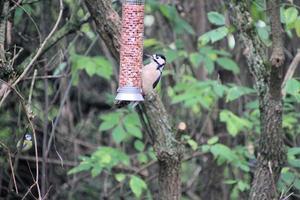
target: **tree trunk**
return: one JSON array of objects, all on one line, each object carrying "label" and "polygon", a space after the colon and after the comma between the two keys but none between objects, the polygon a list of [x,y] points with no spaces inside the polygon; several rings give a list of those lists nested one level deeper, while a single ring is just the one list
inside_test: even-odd
[{"label": "tree trunk", "polygon": [[168,159],[164,160],[159,160],[159,187],[164,189],[159,191],[159,195],[160,199],[165,200],[180,200],[181,198],[181,181],[180,176],[181,160],[171,159],[166,158]]},{"label": "tree trunk", "polygon": [[240,1],[234,5],[228,6],[229,9],[233,8],[234,10],[232,18],[233,23],[237,26],[240,31],[239,36],[243,42],[246,48],[244,55],[246,56],[249,68],[254,78],[259,99],[261,130],[257,159],[258,161],[250,193],[250,200],[268,200],[277,199],[278,196],[276,187],[279,177],[281,169],[286,160],[285,150],[282,135],[282,96],[281,92],[282,74],[282,70],[284,61],[283,46],[283,42],[281,34],[281,28],[279,10],[280,0],[270,1],[267,1],[267,7],[271,16],[270,17],[273,46],[271,56],[269,62],[264,52],[264,47],[261,41],[257,38],[255,30],[252,24],[253,20],[249,13],[249,6],[247,1]]}]

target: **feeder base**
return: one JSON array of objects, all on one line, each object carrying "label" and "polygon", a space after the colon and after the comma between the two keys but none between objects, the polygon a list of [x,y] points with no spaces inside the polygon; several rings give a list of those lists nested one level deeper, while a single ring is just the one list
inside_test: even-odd
[{"label": "feeder base", "polygon": [[122,101],[144,101],[144,99],[141,93],[141,89],[136,87],[126,86],[121,88],[118,88],[117,92],[117,95],[115,99],[115,100]]}]

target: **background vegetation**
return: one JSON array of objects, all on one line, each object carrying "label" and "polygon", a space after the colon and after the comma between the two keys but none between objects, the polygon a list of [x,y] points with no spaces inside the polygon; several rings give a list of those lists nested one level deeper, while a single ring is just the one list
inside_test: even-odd
[{"label": "background vegetation", "polygon": [[[114,43],[109,44],[107,38],[102,36],[98,25],[108,23],[107,17],[118,23],[114,15],[96,19],[91,6],[101,2],[94,0],[67,0],[61,1],[42,0],[1,1],[0,46],[1,106],[0,117],[0,199],[32,199],[41,197],[51,199],[157,199],[160,188],[157,181],[161,167],[148,127],[149,121],[144,122],[137,112],[131,108],[115,109],[113,104],[118,84],[118,63]],[[181,199],[203,199],[207,200],[228,199],[248,199],[257,161],[257,151],[261,132],[259,103],[257,82],[252,78],[247,54],[253,50],[243,42],[240,34],[250,30],[243,30],[230,18],[234,16],[236,3],[219,0],[202,1],[196,0],[183,1],[147,0],[145,6],[145,31],[144,50],[148,53],[161,53],[165,55],[168,63],[164,71],[158,93],[168,114],[172,129],[178,137],[177,142],[184,146],[181,156]],[[284,83],[282,88],[283,100],[283,110],[282,135],[286,150],[287,162],[282,166],[278,183],[274,183],[280,199],[299,199],[300,182],[299,111],[300,92],[299,69],[286,73],[290,69],[296,68],[300,59],[298,51],[300,32],[300,5],[298,1],[281,1],[280,6],[280,19],[282,26],[285,60],[282,68]],[[271,26],[266,2],[262,0],[252,0],[245,3],[251,19],[251,30],[254,34],[254,39],[259,41],[265,54],[269,55],[272,48]],[[28,132],[33,132],[36,144],[28,153],[17,153],[16,143]],[[121,15],[121,1],[106,1],[116,12]],[[107,25],[103,27],[109,30],[114,28]]]}]

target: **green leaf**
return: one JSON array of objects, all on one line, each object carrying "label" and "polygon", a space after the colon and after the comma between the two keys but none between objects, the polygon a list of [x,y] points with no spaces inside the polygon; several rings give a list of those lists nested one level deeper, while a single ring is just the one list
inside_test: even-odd
[{"label": "green leaf", "polygon": [[135,149],[141,152],[144,151],[145,146],[143,142],[139,140],[135,140],[134,145]]},{"label": "green leaf", "polygon": [[225,161],[230,162],[238,159],[237,155],[228,147],[222,144],[216,143],[218,144],[212,145],[210,150],[214,157],[220,159],[218,160],[222,162],[218,163],[221,164],[225,162]]},{"label": "green leaf", "polygon": [[214,63],[210,58],[206,57],[205,59],[204,57],[204,66],[209,74],[210,74],[214,71],[215,65],[214,67]]},{"label": "green leaf", "polygon": [[210,12],[207,14],[209,22],[216,25],[225,25],[225,19],[224,15],[221,14],[217,12]]},{"label": "green leaf", "polygon": [[289,79],[286,83],[286,84],[284,88],[287,94],[290,94],[296,98],[299,103],[300,99],[300,82],[295,79]]},{"label": "green leaf", "polygon": [[220,27],[216,29],[210,31],[206,33],[201,36],[200,35],[199,41],[201,44],[202,45],[206,45],[209,41],[213,43],[222,39],[227,36],[228,32],[229,32],[227,27],[223,26],[221,27]]},{"label": "green leaf", "polygon": [[141,125],[138,115],[134,112],[133,112],[129,114],[124,117],[124,123],[134,125],[138,127],[141,127]]},{"label": "green leaf", "polygon": [[104,78],[109,80],[112,74],[112,65],[106,58],[99,56],[92,57],[88,56],[79,55],[74,53],[71,53],[71,55],[72,69],[76,71],[77,70],[82,69],[86,71],[86,72],[89,76],[98,75]]},{"label": "green leaf", "polygon": [[141,198],[140,197],[144,189],[147,189],[147,185],[146,184],[142,179],[137,176],[132,175],[130,179],[129,184],[130,188],[134,194],[137,198]]},{"label": "green leaf", "polygon": [[268,41],[269,39],[269,33],[267,27],[258,27],[256,28],[258,35],[262,41]]},{"label": "green leaf", "polygon": [[239,73],[239,68],[235,61],[232,60],[232,59],[224,57],[220,57],[222,58],[217,58],[216,62],[223,68],[227,70],[231,71],[236,74]]},{"label": "green leaf", "polygon": [[181,18],[178,18],[176,21],[175,31],[180,34],[184,33],[185,35],[186,33],[186,32],[192,35],[195,35],[195,32],[192,26],[187,22]]},{"label": "green leaf", "polygon": [[143,135],[141,131],[140,127],[134,126],[136,125],[128,124],[125,123],[125,125],[124,123],[127,133],[137,138],[142,139]]},{"label": "green leaf", "polygon": [[84,162],[81,162],[78,166],[73,168],[69,171],[68,170],[68,175],[78,173],[78,172],[90,170],[92,166],[92,163],[87,161],[82,161]]},{"label": "green leaf", "polygon": [[228,131],[230,135],[235,136],[241,131],[247,128],[251,128],[252,127],[252,123],[246,119],[242,118],[239,117],[232,113],[231,111],[227,110],[222,110],[219,115],[220,115],[220,120],[221,122],[225,122],[226,124],[227,131]]},{"label": "green leaf", "polygon": [[194,149],[194,151],[198,149],[198,144],[195,140],[191,139],[188,139],[187,142],[192,149],[193,151]]},{"label": "green leaf", "polygon": [[147,163],[148,162],[148,158],[146,154],[144,153],[139,153],[137,157],[138,161],[141,163]]},{"label": "green leaf", "polygon": [[102,123],[101,124],[99,128],[99,131],[104,131],[112,129],[115,125],[116,124],[106,121]]},{"label": "green leaf", "polygon": [[118,125],[117,127],[113,129],[112,134],[113,138],[116,143],[119,143],[123,141],[126,137],[126,133],[124,129],[123,129],[121,125]]},{"label": "green leaf", "polygon": [[237,180],[229,179],[230,180],[225,180],[224,183],[226,184],[233,185],[231,184],[236,184],[238,181]]},{"label": "green leaf", "polygon": [[118,182],[122,182],[126,177],[126,175],[122,173],[117,173],[116,175],[115,173],[115,178]]},{"label": "green leaf", "polygon": [[241,180],[239,180],[238,183],[238,189],[243,192],[244,191],[250,189],[250,187],[248,183],[244,182]]},{"label": "green leaf", "polygon": [[295,30],[298,37],[300,37],[300,18],[299,16],[295,22]]},{"label": "green leaf", "polygon": [[102,168],[101,165],[94,165],[93,169],[91,170],[91,174],[93,178],[97,176],[102,172]]},{"label": "green leaf", "polygon": [[207,143],[207,144],[212,145],[218,142],[219,140],[220,139],[216,136],[214,136],[208,140]]},{"label": "green leaf", "polygon": [[168,63],[170,63],[177,59],[178,57],[178,52],[176,50],[168,49],[165,51],[166,60],[167,58]]},{"label": "green leaf", "polygon": [[145,48],[148,47],[156,46],[160,45],[160,42],[157,40],[153,38],[149,38],[151,39],[145,39],[144,42],[144,46]]},{"label": "green leaf", "polygon": [[201,148],[202,151],[206,153],[206,152],[210,151],[210,145],[202,145]]},{"label": "green leaf", "polygon": [[284,11],[284,16],[285,22],[286,24],[290,24],[294,22],[297,18],[298,14],[298,10],[294,7],[290,7]]},{"label": "green leaf", "polygon": [[227,102],[233,101],[239,98],[244,95],[250,94],[255,92],[254,90],[250,88],[237,86],[235,86],[231,87],[227,92],[226,101]]},{"label": "green leaf", "polygon": [[288,156],[295,155],[299,155],[300,153],[300,147],[290,147],[292,148],[288,148]]},{"label": "green leaf", "polygon": [[201,54],[197,53],[191,53],[189,56],[189,58],[194,67],[199,67],[199,65],[203,60],[203,56]]}]

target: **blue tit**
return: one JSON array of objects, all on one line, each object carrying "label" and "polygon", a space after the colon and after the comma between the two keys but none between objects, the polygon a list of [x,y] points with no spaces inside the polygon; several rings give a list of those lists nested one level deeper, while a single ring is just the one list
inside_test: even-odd
[{"label": "blue tit", "polygon": [[25,152],[31,149],[32,145],[33,145],[32,142],[33,144],[32,139],[32,135],[30,133],[26,133],[28,134],[25,134],[23,141],[23,145],[22,148],[20,148],[21,144],[22,140],[19,140],[17,144],[17,148],[19,151],[19,149],[22,151],[20,152]]}]

